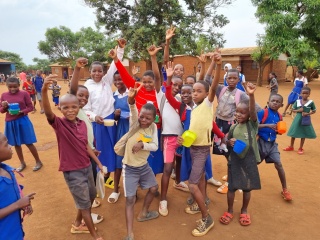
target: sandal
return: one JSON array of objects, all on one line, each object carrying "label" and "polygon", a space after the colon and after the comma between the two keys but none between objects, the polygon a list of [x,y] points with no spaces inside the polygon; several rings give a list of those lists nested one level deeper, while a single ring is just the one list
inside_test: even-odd
[{"label": "sandal", "polygon": [[284,147],[283,151],[294,151],[294,148],[290,146],[289,146],[285,148]]},{"label": "sandal", "polygon": [[100,201],[99,201],[95,199],[93,202],[92,207],[92,208],[96,208],[100,206],[101,205]]},{"label": "sandal", "polygon": [[228,183],[227,182],[225,183],[217,189],[217,192],[222,194],[226,194],[228,191]]},{"label": "sandal", "polygon": [[224,212],[224,213],[220,218],[220,222],[223,224],[228,225],[231,221],[233,218],[233,214],[232,214],[228,212]]},{"label": "sandal", "polygon": [[250,215],[248,214],[240,214],[240,218],[239,221],[242,226],[247,226],[251,224],[251,222]]},{"label": "sandal", "polygon": [[302,155],[304,152],[302,148],[299,148],[297,153],[300,155]]},{"label": "sandal", "polygon": [[91,216],[94,224],[97,224],[103,221],[104,220],[103,216],[100,215],[95,213],[91,213]]},{"label": "sandal", "polygon": [[228,175],[224,175],[222,178],[223,181],[227,181],[228,179]]},{"label": "sandal", "polygon": [[105,186],[111,189],[114,189],[114,180],[110,177],[106,180],[105,185]]},{"label": "sandal", "polygon": [[41,161],[39,164],[38,162],[34,168],[33,166],[33,171],[37,171],[41,169],[43,165]]},{"label": "sandal", "polygon": [[81,224],[77,227],[73,224],[72,223],[71,233],[76,234],[83,233],[87,233],[89,234],[90,232],[87,227],[88,226],[86,226],[82,224]]},{"label": "sandal", "polygon": [[188,205],[192,205],[194,202],[194,198],[191,196],[189,196],[186,201]]},{"label": "sandal", "polygon": [[119,193],[113,192],[112,192],[110,196],[109,196],[107,201],[110,203],[116,203],[118,200],[120,195],[120,191]]},{"label": "sandal", "polygon": [[26,168],[26,164],[22,164],[17,168],[16,169],[17,172],[21,172]]},{"label": "sandal", "polygon": [[183,182],[180,182],[178,185],[175,181],[173,184],[173,187],[179,190],[186,192],[190,192],[189,188],[187,184]]},{"label": "sandal", "polygon": [[282,196],[284,200],[288,201],[292,201],[292,197],[290,193],[287,189],[284,188],[282,192],[281,193]]},{"label": "sandal", "polygon": [[140,218],[139,216],[137,219],[138,222],[142,222],[154,219],[159,217],[159,213],[156,211],[151,211],[149,212],[148,212],[146,216]]}]

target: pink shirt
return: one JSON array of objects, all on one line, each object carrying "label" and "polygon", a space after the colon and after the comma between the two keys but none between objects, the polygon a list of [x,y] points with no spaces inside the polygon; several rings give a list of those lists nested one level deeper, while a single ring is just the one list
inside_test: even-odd
[{"label": "pink shirt", "polygon": [[19,75],[20,80],[24,82],[25,80],[26,82],[26,73],[25,72],[21,72]]},{"label": "pink shirt", "polygon": [[64,172],[77,170],[85,168],[90,165],[90,159],[87,150],[88,139],[87,138],[87,128],[85,122],[77,118],[77,122],[75,123],[71,122],[64,117],[62,118],[55,116],[52,122],[48,121],[55,131],[57,139],[58,145],[59,157],[60,163],[59,170]]}]

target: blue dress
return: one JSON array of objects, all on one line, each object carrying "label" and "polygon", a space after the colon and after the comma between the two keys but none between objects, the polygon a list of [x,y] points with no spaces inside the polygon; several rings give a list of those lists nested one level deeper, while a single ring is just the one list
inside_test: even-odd
[{"label": "blue dress", "polygon": [[298,99],[301,93],[302,89],[304,85],[304,82],[299,80],[296,80],[295,82],[295,86],[290,94],[289,93],[288,100],[288,104],[294,104]]},{"label": "blue dress", "polygon": [[[181,171],[180,175],[181,181],[188,181],[192,166],[192,162],[190,152],[190,148],[184,147],[183,146],[182,154],[181,167]],[[213,177],[212,166],[211,159],[211,155],[209,155],[206,161],[205,166],[205,174],[206,180],[207,180]],[[191,117],[191,111],[192,110],[188,109],[186,111],[186,119],[184,122],[184,131],[189,129]]]},{"label": "blue dress", "polygon": [[[115,95],[115,93],[113,96],[115,100],[114,104],[114,108],[116,109],[120,109],[121,111],[120,118],[117,122],[116,131],[116,142],[118,142],[124,134],[125,135],[129,130],[129,117],[130,111],[128,103],[128,96],[120,97],[119,99],[119,95]],[[117,169],[121,169],[122,167],[122,162],[123,156],[120,156],[116,155],[116,167]]]}]

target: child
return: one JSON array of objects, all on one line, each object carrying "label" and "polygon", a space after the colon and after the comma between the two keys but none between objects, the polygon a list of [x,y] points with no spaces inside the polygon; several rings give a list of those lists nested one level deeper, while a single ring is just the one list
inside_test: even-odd
[{"label": "child", "polygon": [[34,198],[35,193],[32,193],[26,196],[22,196],[21,189],[15,177],[14,172],[15,170],[8,165],[4,164],[3,162],[12,158],[13,153],[7,139],[4,134],[0,133],[0,200],[0,239],[23,239],[24,235],[23,229],[22,227],[21,210],[24,212],[23,216],[27,215],[31,215],[33,211],[32,209],[31,202]]},{"label": "child", "polygon": [[33,103],[33,114],[36,110],[35,105],[36,105],[36,101],[35,90],[34,86],[31,80],[31,76],[29,75],[26,76],[26,81],[24,82],[23,83],[22,89],[28,92]]},{"label": "child", "polygon": [[[62,96],[60,103],[60,110],[64,116],[64,118],[57,117],[52,111],[50,105],[47,91],[49,86],[55,79],[58,75],[50,75],[45,79],[42,91],[44,109],[48,122],[53,128],[55,131],[57,136],[60,165],[59,170],[63,172],[64,177],[75,202],[76,206],[78,210],[76,219],[72,225],[71,233],[90,233],[93,238],[97,240],[102,240],[102,238],[98,236],[91,217],[91,206],[96,196],[96,192],[90,160],[90,156],[96,162],[101,172],[103,167],[88,144],[87,130],[86,125],[83,121],[77,118],[77,115],[79,111],[79,102],[76,96],[69,94]],[[82,224],[82,219],[83,219],[86,225]]]},{"label": "child", "polygon": [[278,92],[278,83],[276,78],[277,78],[276,74],[273,72],[272,71],[269,75],[269,77],[268,81],[269,85],[268,84],[267,88],[270,89],[270,95],[275,94],[279,93]]},{"label": "child", "polygon": [[52,95],[53,101],[55,104],[55,106],[58,106],[59,104],[59,98],[60,94],[61,86],[57,85],[57,81],[53,81],[53,83],[49,88],[51,91],[52,89]]},{"label": "child", "polygon": [[[138,93],[135,99],[138,111],[140,111],[143,105],[147,103],[151,103],[155,106],[157,110],[157,114],[155,120],[158,130],[158,141],[159,139],[158,145],[160,146],[161,127],[162,121],[160,114],[159,108],[157,104],[156,94],[155,87],[155,77],[153,71],[147,70],[143,75],[140,83],[142,83],[142,87]],[[117,49],[111,49],[109,52],[109,56],[113,59],[120,75],[122,80],[127,88],[134,88],[136,81],[133,79],[119,60],[117,56]],[[163,153],[159,147],[156,152],[151,152],[151,153],[148,159],[149,164],[155,174],[161,173],[163,170]]]},{"label": "child", "polygon": [[[5,121],[5,135],[8,139],[9,145],[14,146],[21,164],[16,170],[19,172],[23,171],[26,167],[26,163],[24,158],[21,145],[24,144],[26,145],[32,154],[35,159],[36,163],[35,168],[34,166],[33,171],[37,171],[41,169],[43,165],[39,157],[38,152],[36,148],[33,143],[37,142],[33,126],[28,116],[29,112],[33,111],[33,106],[30,97],[28,93],[24,91],[20,91],[19,88],[20,84],[18,79],[14,77],[7,78],[6,84],[9,91],[2,94],[1,99],[0,113],[6,113]],[[18,103],[20,109],[19,113],[15,115],[11,115],[9,111],[9,103]]]},{"label": "child", "polygon": [[[216,123],[220,129],[224,134],[228,133],[231,126],[234,122],[234,116],[236,108],[236,105],[240,102],[244,101],[248,101],[248,95],[244,92],[236,88],[237,84],[239,81],[239,72],[235,69],[230,69],[226,74],[226,81],[229,86],[218,85],[216,92],[216,96],[218,101],[218,104],[216,114]],[[214,63],[211,63],[207,71],[205,79],[206,82],[211,82],[211,76],[213,69]],[[229,152],[222,152],[216,149],[218,147],[215,143],[213,146],[213,154],[224,155],[228,159]],[[224,194],[226,194],[228,190],[228,182],[227,182],[217,189],[217,192]],[[257,110],[261,109],[257,104],[256,106]],[[223,179],[227,179],[227,176],[224,176]]]},{"label": "child", "polygon": [[229,224],[233,217],[233,206],[235,195],[235,191],[239,189],[243,189],[243,202],[239,221],[242,226],[246,226],[251,224],[251,220],[247,210],[251,195],[251,190],[257,189],[261,189],[260,180],[257,164],[261,161],[260,159],[258,145],[256,140],[256,136],[258,132],[258,124],[255,106],[254,92],[256,88],[253,84],[247,83],[246,91],[249,96],[249,107],[247,102],[240,102],[236,108],[235,116],[237,123],[231,127],[228,136],[228,144],[233,147],[238,139],[246,143],[246,147],[242,152],[237,155],[232,148],[228,161],[228,180],[229,182],[227,196],[228,210],[220,217],[220,222],[224,224]]},{"label": "child", "polygon": [[40,113],[42,114],[44,113],[43,109],[42,100],[41,90],[43,85],[44,79],[41,75],[41,71],[39,70],[36,71],[36,75],[37,76],[33,77],[32,81],[35,88],[36,94],[36,96],[39,102],[40,108],[41,108]]},{"label": "child", "polygon": [[198,136],[191,146],[190,151],[192,162],[192,167],[189,179],[189,189],[196,202],[195,204],[185,209],[186,213],[193,214],[201,211],[202,217],[198,222],[197,228],[192,231],[192,236],[202,236],[208,233],[209,230],[213,227],[214,223],[212,218],[208,212],[205,203],[205,171],[204,173],[206,159],[210,154],[211,136],[213,117],[212,103],[214,99],[214,95],[219,79],[221,64],[221,57],[220,53],[216,52],[214,58],[217,64],[216,72],[213,83],[209,90],[209,84],[203,81],[199,81],[193,85],[193,101],[197,106],[191,113],[190,130]]},{"label": "child", "polygon": [[[240,73],[241,68],[239,65],[237,68],[238,74],[238,81],[236,85],[236,88],[244,92],[245,92],[244,86],[245,82],[245,78],[243,74]],[[226,72],[224,76],[224,86],[228,86],[227,75],[228,75],[228,71],[232,69],[232,65],[230,63],[226,63],[224,68]],[[240,68],[239,68],[240,70],[238,70],[238,69],[239,66]]]},{"label": "child", "polygon": [[136,199],[136,193],[138,185],[143,189],[148,189],[141,212],[139,214],[137,220],[140,222],[146,221],[157,218],[160,214],[156,211],[149,211],[149,207],[158,189],[158,185],[152,170],[149,165],[147,159],[151,151],[156,151],[158,147],[157,127],[154,122],[156,115],[156,109],[154,105],[149,103],[146,104],[141,107],[139,115],[135,102],[135,98],[142,85],[137,89],[138,84],[135,84],[135,87],[130,89],[128,95],[128,101],[130,108],[130,129],[128,133],[124,135],[116,145],[115,148],[116,153],[120,155],[120,154],[117,150],[121,144],[124,148],[123,169],[123,178],[124,192],[126,199],[126,213],[127,235],[126,240],[134,240],[133,228],[134,206]]},{"label": "child", "polygon": [[[97,157],[101,153],[95,148],[94,143],[94,136],[93,131],[92,124],[88,117],[83,109],[83,107],[87,104],[89,96],[89,92],[87,88],[83,85],[79,85],[78,82],[80,78],[79,73],[80,75],[80,69],[87,65],[88,61],[86,58],[78,58],[76,61],[76,65],[74,70],[70,84],[70,93],[76,96],[79,102],[79,106],[80,108],[77,117],[81,120],[85,122],[87,129],[88,143],[90,147]],[[91,157],[90,159],[95,183],[96,185],[97,171],[97,164]],[[103,216],[95,213],[91,213],[92,218],[95,225],[103,221]],[[92,209],[101,205],[101,203],[95,199],[92,205]]]},{"label": "child", "polygon": [[[115,102],[114,101],[115,114],[115,118],[117,121],[116,142],[118,142],[124,134],[125,135],[129,130],[129,117],[130,111],[128,103],[128,90],[124,84],[118,71],[116,71],[114,75],[114,85],[117,87],[117,91],[113,94]],[[118,200],[120,195],[119,188],[119,183],[121,175],[122,169],[122,164],[123,156],[116,155],[116,167],[114,177],[114,190],[108,198],[108,203],[116,203]]]},{"label": "child", "polygon": [[267,164],[268,163],[273,163],[278,172],[278,175],[280,179],[283,190],[281,194],[285,200],[290,201],[293,199],[290,193],[287,189],[286,179],[285,172],[281,163],[279,150],[278,149],[278,145],[276,141],[277,133],[277,123],[282,120],[282,117],[278,111],[279,108],[283,106],[283,97],[278,94],[272,94],[269,98],[268,104],[268,108],[258,111],[259,128],[258,135],[259,137],[258,142],[259,150],[261,161],[265,160]]},{"label": "child", "polygon": [[[302,88],[307,86],[308,85],[308,81],[306,77],[303,76],[303,72],[302,70],[298,70],[296,74],[296,78],[294,81],[294,87],[292,91],[289,95],[288,98],[288,102],[286,106],[282,115],[284,117],[285,117],[287,109],[288,109],[290,105],[294,104],[299,98]],[[288,113],[291,114],[291,113],[292,112]]]},{"label": "child", "polygon": [[291,141],[290,145],[282,150],[286,151],[294,151],[294,146],[295,138],[301,138],[300,145],[297,153],[301,155],[304,153],[303,146],[306,138],[311,139],[315,139],[316,135],[314,129],[312,125],[310,116],[316,112],[316,108],[314,102],[308,99],[312,90],[308,87],[303,87],[301,93],[302,99],[298,99],[294,104],[292,108],[292,111],[297,113],[291,125],[287,135],[291,137]]},{"label": "child", "polygon": [[[102,164],[106,166],[110,172],[115,172],[116,158],[113,148],[116,138],[116,126],[104,126],[104,119],[110,119],[114,120],[114,100],[112,90],[113,80],[113,76],[116,71],[116,67],[114,62],[111,63],[107,73],[103,76],[103,64],[100,62],[93,62],[90,67],[90,73],[91,79],[87,80],[84,85],[89,89],[89,96],[88,103],[83,108],[86,113],[92,122],[96,146],[101,152],[99,158]],[[124,48],[126,44],[126,39],[119,39],[117,40],[119,48],[118,57],[122,59],[124,52]],[[106,186],[112,189],[114,188],[113,180],[109,177],[108,173],[106,181]]]}]

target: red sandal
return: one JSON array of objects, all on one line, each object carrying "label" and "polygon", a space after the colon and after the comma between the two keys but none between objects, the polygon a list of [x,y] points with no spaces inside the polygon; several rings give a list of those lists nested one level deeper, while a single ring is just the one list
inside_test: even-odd
[{"label": "red sandal", "polygon": [[294,148],[290,146],[287,147],[282,149],[285,151],[294,151]]},{"label": "red sandal", "polygon": [[240,218],[239,221],[242,226],[247,226],[251,224],[251,222],[250,215],[248,214],[240,214]]},{"label": "red sandal", "polygon": [[232,214],[228,212],[224,212],[224,213],[220,218],[220,222],[223,224],[227,225],[232,221],[233,217],[233,216]]}]

